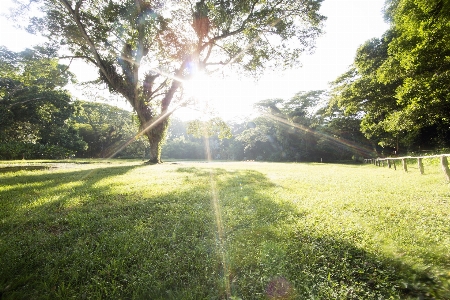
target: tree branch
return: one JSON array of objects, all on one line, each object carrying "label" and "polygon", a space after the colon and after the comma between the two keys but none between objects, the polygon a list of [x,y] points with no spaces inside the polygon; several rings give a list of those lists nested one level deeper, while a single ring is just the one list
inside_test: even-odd
[{"label": "tree branch", "polygon": [[209,47],[207,54],[205,58],[202,62],[202,64],[204,64],[205,65],[207,60],[208,60],[211,54],[213,46],[214,46],[214,44],[210,44]]},{"label": "tree branch", "polygon": [[243,26],[238,29],[234,31],[223,34],[222,35],[211,38],[210,40],[201,46],[199,51],[201,52],[202,51],[207,47],[214,44],[218,41],[227,37],[235,35],[242,32],[242,31],[246,29]]},{"label": "tree branch", "polygon": [[221,35],[212,38],[199,49],[199,52],[203,51],[206,47],[213,45],[218,41],[228,37],[231,36],[238,34],[245,30],[246,27],[245,27],[248,22],[249,22],[251,17],[253,17],[255,8],[258,1],[253,1],[251,9],[249,14],[248,14],[246,19],[244,20],[239,28],[233,31],[225,33]]},{"label": "tree branch", "polygon": [[133,64],[133,71],[134,87],[137,88],[138,76],[140,75],[138,74],[139,68],[137,67],[140,63],[140,62],[144,55],[144,48],[145,30],[144,26],[140,19],[142,15],[143,11],[143,4],[142,0],[135,0],[138,15],[137,26],[138,35],[137,46],[135,57],[135,61]]},{"label": "tree branch", "polygon": [[130,103],[133,101],[132,96],[127,91],[124,87],[122,83],[117,80],[121,77],[111,68],[108,68],[104,63],[100,56],[99,52],[98,52],[94,42],[92,41],[80,19],[79,11],[81,7],[83,0],[78,1],[76,4],[75,10],[71,7],[70,3],[66,0],[59,0],[72,16],[80,33],[88,46],[90,51],[94,57],[93,61],[107,80],[111,86],[128,99]]},{"label": "tree branch", "polygon": [[167,83],[167,79],[166,79],[157,87],[159,88],[157,88],[151,93],[149,98],[154,98],[162,94],[156,94],[155,96],[155,93],[159,92],[166,84]]},{"label": "tree branch", "polygon": [[178,88],[180,87],[182,83],[181,81],[183,77],[182,74],[187,65],[189,61],[185,59],[179,69],[175,72],[175,75],[173,80],[171,86],[165,95],[165,96],[161,102],[161,112],[162,114],[166,113],[173,97]]},{"label": "tree branch", "polygon": [[78,55],[74,56],[61,56],[57,58],[60,59],[71,59],[72,62],[72,59],[76,58],[80,58],[88,60],[95,64],[96,64],[95,60],[88,56]]}]

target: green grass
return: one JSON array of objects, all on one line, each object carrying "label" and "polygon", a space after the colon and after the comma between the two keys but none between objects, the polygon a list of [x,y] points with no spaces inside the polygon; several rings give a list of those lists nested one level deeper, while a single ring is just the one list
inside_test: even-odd
[{"label": "green grass", "polygon": [[[438,164],[432,161],[426,162],[424,176],[411,165],[408,172],[366,165],[254,163],[168,163],[160,165],[144,165],[138,161],[93,161],[15,162],[15,166],[44,165],[51,167],[43,169],[0,169],[0,298],[7,299],[240,299],[450,299],[450,188]],[[11,162],[1,162],[0,167],[11,166]]]}]

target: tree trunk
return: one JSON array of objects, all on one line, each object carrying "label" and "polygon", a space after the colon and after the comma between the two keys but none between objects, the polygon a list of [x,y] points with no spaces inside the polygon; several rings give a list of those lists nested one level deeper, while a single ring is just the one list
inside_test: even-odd
[{"label": "tree trunk", "polygon": [[160,120],[156,120],[157,124],[155,124],[153,128],[145,132],[150,144],[150,157],[148,163],[153,164],[157,164],[162,163],[161,158],[161,154],[162,146],[165,140],[169,122],[169,118],[167,117]]},{"label": "tree trunk", "polygon": [[148,163],[153,164],[157,164],[162,163],[160,156],[161,156],[161,149],[160,147],[161,141],[157,141],[157,140],[151,137],[148,137],[150,142],[150,150],[149,154],[150,158],[148,162]]}]

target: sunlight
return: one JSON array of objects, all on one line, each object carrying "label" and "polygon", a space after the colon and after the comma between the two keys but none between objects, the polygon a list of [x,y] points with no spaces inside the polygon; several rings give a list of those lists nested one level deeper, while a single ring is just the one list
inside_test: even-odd
[{"label": "sunlight", "polygon": [[188,98],[192,98],[201,105],[208,102],[212,97],[212,90],[216,87],[216,83],[209,75],[204,72],[197,72],[193,77],[193,78],[189,80],[184,82],[184,86],[186,94],[187,94]]},{"label": "sunlight", "polygon": [[210,119],[212,115],[220,117],[225,120],[230,120],[238,118],[247,118],[255,115],[253,104],[258,99],[267,97],[267,93],[265,96],[252,79],[245,77],[241,74],[230,72],[225,76],[221,71],[211,74],[203,72],[199,73],[192,79],[183,83],[185,95],[191,105],[182,108],[178,110],[176,115],[182,119],[195,119],[204,117]]}]

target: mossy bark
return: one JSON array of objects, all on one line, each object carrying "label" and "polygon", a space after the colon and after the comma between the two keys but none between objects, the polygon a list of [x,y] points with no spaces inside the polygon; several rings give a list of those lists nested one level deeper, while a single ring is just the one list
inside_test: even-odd
[{"label": "mossy bark", "polygon": [[151,129],[145,132],[150,144],[150,155],[148,163],[151,164],[158,164],[162,163],[161,156],[162,151],[162,147],[165,141],[167,131],[169,122],[169,118],[167,117],[159,120],[155,120],[152,122],[157,122]]}]

